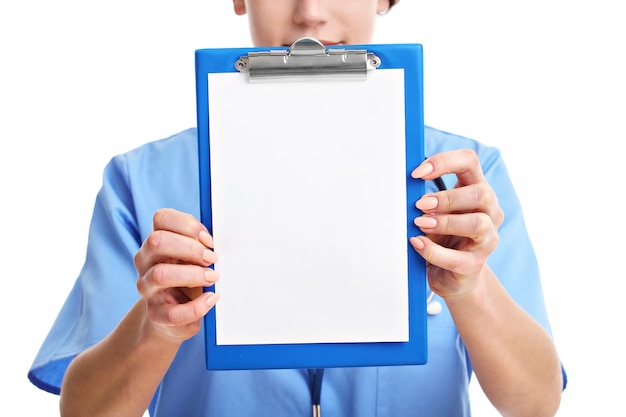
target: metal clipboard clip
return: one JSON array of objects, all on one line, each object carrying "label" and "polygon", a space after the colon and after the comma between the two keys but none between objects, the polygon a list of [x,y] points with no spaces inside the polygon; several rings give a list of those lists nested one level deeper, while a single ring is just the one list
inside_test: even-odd
[{"label": "metal clipboard clip", "polygon": [[307,36],[296,41],[287,49],[249,52],[248,56],[242,56],[235,62],[235,68],[242,73],[248,73],[250,82],[276,77],[296,78],[303,76],[319,75],[332,77],[336,76],[366,79],[368,70],[373,70],[379,67],[381,62],[378,56],[361,49],[347,49],[327,48],[318,40]]}]

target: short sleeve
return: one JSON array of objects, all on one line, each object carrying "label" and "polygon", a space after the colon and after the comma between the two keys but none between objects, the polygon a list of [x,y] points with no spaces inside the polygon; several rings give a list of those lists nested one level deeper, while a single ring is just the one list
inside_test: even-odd
[{"label": "short sleeve", "polygon": [[[504,213],[504,221],[498,230],[499,236],[498,246],[488,259],[488,264],[512,298],[550,334],[552,333],[544,298],[540,273],[536,256],[525,222],[522,208],[501,153],[497,148],[485,145],[474,140],[427,128],[427,135],[430,139],[427,150],[428,156],[446,150],[467,148],[475,151],[480,159],[482,168],[487,181],[494,190],[500,206]],[[448,188],[454,187],[455,176],[446,176],[445,180]],[[563,368],[563,389],[566,385],[567,376]]]},{"label": "short sleeve", "polygon": [[136,286],[137,274],[134,264],[134,256],[151,230],[154,211],[167,207],[189,213],[199,218],[199,200],[197,130],[193,127],[164,139],[147,143],[126,153],[113,157],[104,169],[102,185],[97,195],[89,230],[85,262],[73,287],[42,345],[27,375],[33,384],[47,391],[58,394],[66,368],[76,355],[97,343],[113,330],[139,298]]},{"label": "short sleeve", "polygon": [[47,391],[58,394],[67,365],[77,354],[96,343],[111,331],[136,301],[139,297],[136,288],[136,273],[132,259],[141,242],[137,227],[133,203],[129,190],[124,156],[118,156],[110,161],[103,172],[103,184],[97,195],[88,236],[88,245],[84,264],[74,285],[36,357],[28,374],[29,379],[37,386]]}]

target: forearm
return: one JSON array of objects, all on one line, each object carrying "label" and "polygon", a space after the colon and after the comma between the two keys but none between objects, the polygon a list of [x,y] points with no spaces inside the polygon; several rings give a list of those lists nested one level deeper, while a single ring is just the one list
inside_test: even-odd
[{"label": "forearm", "polygon": [[495,407],[505,416],[553,416],[559,407],[562,385],[560,361],[550,336],[540,325],[513,301],[488,267],[480,284],[470,293],[446,301],[459,332],[467,348],[473,368],[482,388]]},{"label": "forearm", "polygon": [[65,417],[82,416],[96,417],[101,416],[142,416],[149,404],[162,378],[179,348],[181,341],[171,339],[154,331],[147,318],[147,309],[144,301],[140,300],[120,323],[116,329],[101,342],[77,356],[69,365],[62,384],[60,401],[61,415]]}]

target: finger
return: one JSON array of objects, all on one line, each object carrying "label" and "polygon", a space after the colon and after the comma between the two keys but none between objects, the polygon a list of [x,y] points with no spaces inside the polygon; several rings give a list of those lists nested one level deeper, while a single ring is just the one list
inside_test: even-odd
[{"label": "finger", "polygon": [[493,223],[498,227],[502,224],[504,217],[503,211],[500,207],[496,196],[492,188],[486,183],[479,183],[436,193],[426,194],[417,201],[415,206],[424,213],[451,213],[474,212],[484,212],[491,218]]},{"label": "finger", "polygon": [[437,244],[425,236],[411,237],[410,242],[414,249],[423,257],[426,262],[430,264],[451,272],[458,277],[465,277],[476,276],[483,270],[485,263],[485,256],[476,256],[476,253],[469,251],[463,251],[447,248]]},{"label": "finger", "polygon": [[219,298],[217,294],[210,292],[206,292],[199,297],[182,304],[153,303],[148,306],[150,318],[156,324],[166,327],[176,327],[197,324],[217,302]]},{"label": "finger", "polygon": [[[488,254],[495,250],[498,242],[498,235],[495,226],[487,215],[483,213],[468,213],[464,214],[444,215],[425,215],[415,218],[414,222],[424,233],[433,235],[452,236],[463,237],[471,240],[473,246]],[[464,250],[468,250],[468,247],[456,247],[453,249]]]},{"label": "finger", "polygon": [[173,233],[169,231],[158,230],[152,232],[144,242],[147,250],[155,256],[169,258],[188,263],[192,263],[204,266],[210,265],[216,262],[217,256],[214,251],[204,245],[200,241],[181,234]]},{"label": "finger", "polygon": [[206,247],[213,247],[213,241],[212,237],[208,232],[203,224],[190,214],[178,211],[173,209],[165,208],[156,211],[153,217],[153,230],[163,230],[190,237],[197,239],[203,243]]},{"label": "finger", "polygon": [[448,174],[455,174],[461,185],[474,184],[486,181],[477,155],[473,150],[467,149],[461,149],[440,153],[428,158],[419,165],[411,174],[413,178],[432,179]]},{"label": "finger", "polygon": [[219,278],[219,273],[210,268],[187,264],[175,264],[161,263],[155,265],[139,278],[136,283],[139,293],[145,298],[151,297],[158,292],[164,289],[171,288],[189,288],[208,287],[214,285]]},{"label": "finger", "polygon": [[188,263],[203,266],[208,266],[214,264],[217,260],[217,255],[198,240],[179,234],[161,230],[157,230],[150,233],[135,256],[135,265],[140,274],[145,273],[149,268],[158,263],[164,262],[173,263]]}]

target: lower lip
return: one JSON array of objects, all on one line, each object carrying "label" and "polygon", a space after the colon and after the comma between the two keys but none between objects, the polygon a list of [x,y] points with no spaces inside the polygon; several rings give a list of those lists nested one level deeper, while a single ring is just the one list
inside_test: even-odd
[{"label": "lower lip", "polygon": [[[318,40],[322,45],[327,46],[337,46],[342,45],[345,43],[343,42],[333,42]],[[293,44],[283,44],[283,46],[288,47],[289,47]]]}]

